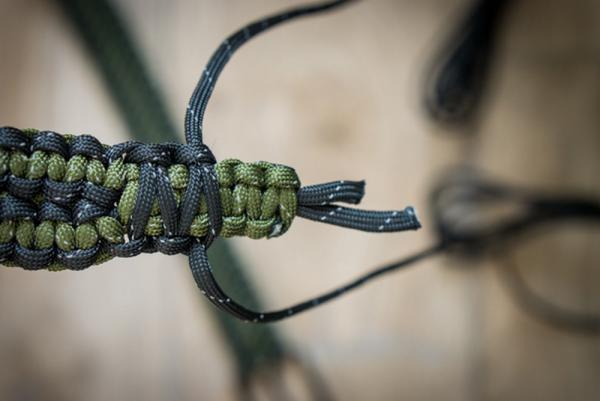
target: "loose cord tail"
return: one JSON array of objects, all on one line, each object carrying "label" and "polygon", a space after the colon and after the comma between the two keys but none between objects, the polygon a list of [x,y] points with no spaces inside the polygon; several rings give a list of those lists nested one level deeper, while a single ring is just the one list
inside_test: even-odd
[{"label": "loose cord tail", "polygon": [[[282,310],[263,313],[251,311],[232,299],[220,288],[213,275],[206,251],[224,227],[224,210],[232,206],[222,202],[238,202],[248,216],[239,216],[241,224],[252,223],[255,229],[248,236],[276,236],[286,231],[296,214],[312,220],[370,232],[397,232],[421,227],[411,207],[401,211],[368,211],[340,206],[339,202],[358,203],[364,194],[364,182],[340,181],[302,188],[293,168],[263,162],[244,164],[238,161],[223,161],[222,167],[231,164],[233,181],[218,175],[216,160],[207,146],[202,143],[202,122],[206,106],[219,75],[234,51],[256,35],[283,22],[299,17],[325,11],[349,2],[340,0],[297,8],[253,23],[233,34],[215,52],[191,97],[186,116],[186,144],[144,144],[133,141],[108,147],[89,135],[70,137],[48,131],[24,130],[6,127],[0,129],[0,164],[9,194],[0,201],[0,213],[4,223],[1,254],[9,258],[14,254],[14,261],[25,268],[42,269],[58,262],[64,268],[80,270],[111,256],[132,257],[144,252],[189,253],[190,265],[194,277],[203,294],[217,307],[245,321],[270,322],[283,319],[322,304],[382,274],[399,268],[438,251],[437,246],[402,261],[385,266],[331,292]],[[185,184],[176,192],[169,175],[183,169],[189,173]],[[33,220],[59,221],[56,244],[46,225],[34,226]],[[74,242],[78,227],[85,224],[90,232]],[[12,230],[11,222],[21,218],[15,235]],[[55,167],[64,162],[66,173]],[[234,185],[232,201],[227,192]],[[260,204],[249,205],[251,197]],[[45,240],[32,242],[37,235]],[[77,212],[73,217],[69,212],[74,208]],[[34,195],[43,195],[32,201]]]},{"label": "loose cord tail", "polygon": [[[331,204],[331,202],[348,200],[352,203],[358,202],[362,196],[364,184],[347,185],[342,181],[332,187],[307,189],[300,199],[311,199],[311,203],[305,206],[299,206],[297,214],[308,219],[371,232],[386,232],[420,228],[420,225],[412,208],[408,208],[404,211],[376,212],[353,209]],[[345,0],[338,0],[295,8],[252,23],[232,34],[217,49],[206,66],[189,102],[185,118],[185,135],[188,146],[202,145],[203,133],[202,128],[205,110],[216,83],[224,67],[238,48],[257,35],[279,24],[296,18],[326,11],[350,2]],[[190,253],[190,266],[197,285],[205,296],[216,306],[245,321],[270,322],[283,319],[311,308],[336,297],[370,279],[366,277],[332,292],[286,309],[274,312],[260,313],[249,310],[231,299],[217,284],[206,254],[206,250],[213,238],[219,235],[219,227],[213,224],[220,221],[218,211],[211,214],[211,235],[207,241],[194,243]],[[206,197],[210,208],[219,209],[219,195],[210,193],[205,185],[203,189]],[[204,178],[209,179],[213,166],[209,164],[198,164],[206,173]],[[319,195],[322,199],[319,204],[312,203]],[[195,207],[192,203],[186,202],[183,207]]]},{"label": "loose cord tail", "polygon": [[342,286],[321,295],[283,309],[266,312],[258,312],[248,309],[229,297],[219,286],[214,277],[206,253],[205,247],[200,243],[194,245],[190,254],[190,266],[195,279],[202,291],[214,305],[247,322],[265,323],[278,321],[311,309],[333,300],[347,292],[357,288],[378,277],[393,272],[440,253],[447,248],[448,244],[442,242],[408,257],[375,269]]},{"label": "loose cord tail", "polygon": [[[88,49],[90,57],[94,60],[113,100],[118,106],[122,119],[127,122],[130,134],[147,143],[170,141],[179,141],[175,123],[171,113],[167,111],[159,83],[146,69],[143,57],[127,27],[127,22],[120,14],[118,9],[109,0],[55,0],[61,10],[65,12],[68,21],[74,25],[76,35]],[[278,367],[289,358],[290,351],[285,341],[275,328],[264,325],[260,327],[245,325],[210,305],[210,312],[225,339],[224,343],[230,351],[241,382],[247,382],[252,377],[261,377],[268,366]],[[227,271],[218,276],[222,283],[234,292],[237,298],[249,304],[259,305],[261,301],[257,290],[247,276],[249,272],[224,240],[212,246],[211,256],[216,266],[227,266]],[[318,381],[319,374],[313,368],[304,370],[313,399],[328,400],[326,386]],[[315,383],[309,381],[316,376]],[[246,399],[246,395],[242,393],[241,398]],[[93,19],[94,24],[87,23]],[[77,212],[86,213],[83,209]]]},{"label": "loose cord tail", "polygon": [[185,131],[186,141],[191,144],[196,143],[202,143],[203,137],[202,125],[206,108],[218,79],[223,69],[232,56],[234,52],[251,39],[263,32],[280,24],[297,18],[327,11],[355,0],[337,0],[319,3],[312,5],[295,8],[256,21],[237,31],[224,40],[212,56],[204,70],[198,83],[189,101],[185,117]]}]

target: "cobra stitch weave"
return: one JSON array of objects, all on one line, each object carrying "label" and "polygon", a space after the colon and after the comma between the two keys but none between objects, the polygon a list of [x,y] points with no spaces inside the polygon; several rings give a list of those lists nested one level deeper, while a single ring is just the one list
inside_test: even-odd
[{"label": "cobra stitch weave", "polygon": [[[112,149],[128,149],[129,155],[115,154],[91,136],[62,136],[51,131],[21,130],[3,126],[0,130],[0,183],[3,191],[0,196],[0,253],[5,264],[10,262],[27,269],[82,269],[116,256],[131,256],[128,252],[139,253],[128,248],[126,237],[135,238],[132,225],[133,214],[140,190],[140,160],[135,157],[139,149],[152,149],[145,156],[158,166],[157,173],[167,181],[177,208],[180,204],[189,182],[189,171],[181,150],[185,145],[145,145],[133,142]],[[300,189],[300,181],[293,168],[266,162],[244,163],[238,160],[228,159],[214,164],[218,184],[222,216],[221,237],[244,236],[255,239],[278,236],[287,231],[297,213],[298,197],[305,216],[319,221],[350,225],[369,231],[393,231],[418,228],[418,222],[411,208],[401,212],[375,213],[370,221],[347,219],[357,212],[339,207],[332,210],[326,207],[337,201],[358,202],[363,194],[363,182],[336,182]],[[143,234],[146,239],[140,251],[159,251],[169,254],[187,251],[187,238],[168,228],[161,213],[160,196],[153,200]],[[207,199],[202,195],[188,232],[189,237],[201,239],[207,236],[209,229]],[[362,212],[362,219],[369,217],[368,212]]]},{"label": "cobra stitch weave", "polygon": [[132,257],[144,252],[180,253],[189,254],[190,269],[199,288],[209,301],[222,310],[244,321],[273,322],[318,306],[390,270],[392,266],[384,267],[326,294],[284,309],[262,313],[250,310],[229,297],[219,286],[213,274],[206,252],[216,237],[242,235],[252,238],[275,237],[287,232],[296,215],[307,219],[370,232],[397,232],[421,227],[411,207],[399,211],[368,211],[341,206],[340,203],[359,203],[364,193],[364,181],[338,181],[302,187],[294,169],[266,162],[245,163],[235,160],[217,161],[203,141],[202,123],[208,102],[221,72],[235,51],[253,37],[273,27],[296,18],[330,10],[348,1],[336,0],[297,8],[256,21],[229,36],[213,54],[191,97],[186,111],[185,124],[186,143],[144,144],[132,141],[110,146],[103,145],[91,135],[68,136],[49,131],[21,130],[10,127],[0,128],[0,262],[33,270],[80,270],[115,257]]}]

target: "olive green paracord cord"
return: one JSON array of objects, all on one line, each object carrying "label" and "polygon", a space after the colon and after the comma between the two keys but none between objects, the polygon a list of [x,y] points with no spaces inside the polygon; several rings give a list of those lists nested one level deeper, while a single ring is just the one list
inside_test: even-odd
[{"label": "olive green paracord cord", "polygon": [[[228,37],[213,55],[190,99],[185,118],[186,144],[145,145],[138,143],[124,143],[105,148],[93,137],[82,135],[67,143],[68,139],[48,130],[34,135],[31,139],[18,129],[3,127],[0,136],[0,146],[32,156],[38,151],[48,151],[75,158],[85,156],[100,160],[107,169],[113,168],[122,156],[122,163],[132,162],[139,165],[139,180],[133,208],[128,202],[125,184],[118,190],[83,180],[60,182],[47,178],[25,179],[14,174],[2,176],[8,194],[1,199],[0,214],[3,221],[25,218],[43,222],[56,219],[61,222],[73,221],[79,226],[87,222],[93,222],[102,240],[92,248],[66,251],[58,247],[33,250],[16,243],[0,244],[1,260],[13,260],[24,268],[36,270],[47,267],[57,260],[70,269],[78,270],[86,268],[99,259],[106,250],[113,256],[131,257],[143,252],[188,253],[192,273],[201,292],[217,307],[245,321],[270,322],[286,318],[326,302],[390,269],[368,274],[350,284],[316,298],[281,310],[261,313],[248,309],[228,296],[215,281],[206,251],[224,229],[224,211],[227,201],[221,202],[222,185],[218,178],[215,158],[202,140],[202,123],[207,104],[221,71],[236,50],[251,38],[272,27],[295,18],[329,10],[346,2],[339,0],[298,8],[252,23]],[[312,220],[370,232],[397,232],[421,227],[411,207],[401,211],[368,211],[340,206],[339,202],[358,203],[363,195],[363,183],[338,181],[299,189],[297,193],[299,215]],[[182,195],[178,196],[170,181],[169,170],[175,163],[185,165],[189,170],[189,182]],[[268,235],[278,236],[287,230],[286,217],[293,217],[280,201],[277,208],[280,213],[270,225]],[[195,240],[192,233],[202,207],[202,199],[206,202],[208,228],[204,236]],[[159,213],[163,223],[153,227],[152,220]],[[261,188],[268,199],[271,188]],[[60,229],[56,230],[65,235],[69,231]],[[264,209],[256,216],[263,217]],[[132,213],[128,222],[128,209]],[[119,219],[123,226],[118,230]],[[258,192],[262,203],[263,194]],[[39,200],[40,190],[44,196]]]},{"label": "olive green paracord cord", "polygon": [[369,211],[341,206],[340,203],[359,203],[364,193],[364,182],[344,180],[302,187],[294,170],[285,166],[264,162],[246,163],[230,159],[218,163],[208,148],[201,143],[148,145],[132,141],[107,147],[90,135],[64,136],[51,131],[20,130],[12,127],[0,127],[1,170],[0,181],[0,220],[3,240],[0,244],[0,261],[30,270],[51,269],[81,270],[108,260],[111,256],[132,257],[144,252],[184,253],[189,255],[190,268],[202,293],[215,305],[245,321],[271,321],[280,320],[328,301],[382,273],[374,272],[324,295],[278,311],[261,313],[250,310],[230,298],[215,281],[206,251],[216,236],[246,235],[251,238],[276,237],[288,231],[295,214],[319,222],[371,232],[394,232],[418,229],[420,225],[412,207],[399,211]]},{"label": "olive green paracord cord", "polygon": [[[167,109],[165,100],[157,80],[148,69],[140,49],[128,28],[128,22],[117,7],[108,0],[98,0],[91,2],[84,0],[56,0],[57,5],[74,29],[73,34],[81,40],[104,82],[110,96],[129,131],[130,135],[144,142],[178,141],[175,120]],[[247,325],[217,309],[209,308],[210,314],[220,331],[220,337],[230,353],[237,373],[241,399],[247,399],[250,385],[256,378],[265,376],[270,370],[278,370],[285,364],[285,360],[298,360],[276,327],[271,325]],[[210,250],[210,256],[215,266],[218,280],[238,300],[257,309],[262,309],[259,288],[251,281],[251,269],[236,253],[228,241],[217,240]],[[326,388],[318,383],[309,383],[309,392],[313,399],[326,400],[331,398]],[[319,377],[317,373],[305,366],[303,373],[308,377]]]},{"label": "olive green paracord cord", "polygon": [[[0,218],[0,260],[34,270],[46,268],[58,270],[64,267],[79,270],[106,260],[111,256],[134,256],[143,251],[160,251],[168,254],[186,252],[194,240],[208,243],[217,233],[223,237],[244,236],[254,239],[279,236],[287,231],[298,211],[303,217],[318,221],[373,232],[401,231],[420,227],[411,207],[403,211],[372,212],[342,207],[337,202],[357,203],[363,195],[363,183],[340,181],[301,188],[297,173],[291,167],[265,162],[244,163],[231,158],[216,163],[208,148],[179,144],[147,145],[131,142],[108,147],[90,136],[63,136],[50,131],[22,130],[4,126],[0,130]],[[211,163],[211,169],[202,168],[216,184],[214,190],[204,181],[194,183],[195,160]],[[217,197],[218,215],[210,215]],[[198,193],[198,183],[207,192]]]},{"label": "olive green paracord cord", "polygon": [[[78,249],[91,249],[101,239],[113,244],[125,242],[126,226],[130,224],[139,189],[140,167],[133,163],[127,163],[120,159],[113,161],[105,168],[102,162],[79,155],[66,159],[58,153],[35,151],[29,156],[21,151],[0,148],[0,176],[10,174],[15,177],[38,180],[47,178],[57,182],[88,182],[122,193],[117,204],[118,217],[99,216],[93,224],[87,223],[75,226],[69,223],[46,220],[41,221],[36,225],[31,219],[5,220],[0,221],[0,244],[6,244],[14,239],[21,247],[40,249],[50,248],[56,245],[60,250],[69,252]],[[216,163],[215,168],[217,176],[223,214],[223,225],[220,235],[225,238],[244,236],[254,239],[266,238],[277,230],[281,235],[289,228],[296,214],[297,206],[296,193],[300,186],[300,182],[294,170],[286,166],[265,162],[244,163],[234,159],[227,159]],[[173,163],[168,169],[168,177],[178,204],[188,184],[189,175],[187,166]],[[191,225],[189,234],[199,239],[207,235],[209,222],[206,200],[201,198],[199,210]],[[149,236],[156,237],[164,234],[164,225],[159,206],[155,199],[144,233]],[[65,267],[55,262],[50,270],[61,270]],[[97,262],[101,263],[109,259],[109,255],[103,254]],[[32,200],[38,205],[44,200],[42,195]],[[30,135],[36,135],[37,130],[23,130]],[[7,196],[5,191],[0,196]]]}]

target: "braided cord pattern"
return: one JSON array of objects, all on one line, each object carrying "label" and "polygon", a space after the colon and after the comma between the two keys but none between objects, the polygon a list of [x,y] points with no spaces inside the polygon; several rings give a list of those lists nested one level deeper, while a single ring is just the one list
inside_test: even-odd
[{"label": "braided cord pattern", "polygon": [[[90,136],[62,136],[53,132],[22,131],[4,126],[0,131],[0,216],[0,242],[4,263],[11,259],[14,263],[28,269],[49,268],[53,270],[86,268],[91,263],[102,262],[120,252],[116,250],[110,251],[110,247],[125,243],[133,221],[133,214],[140,191],[141,167],[125,156],[110,160],[106,157],[112,151]],[[228,159],[215,164],[223,221],[220,235],[224,237],[245,236],[255,239],[284,234],[289,228],[297,211],[296,193],[301,185],[293,168],[266,162],[244,163],[238,160]],[[144,250],[152,252],[156,246],[170,254],[167,235],[172,236],[174,232],[166,232],[168,215],[162,216],[159,199],[154,199],[143,232],[155,245],[145,244]],[[185,164],[173,163],[161,170],[172,194],[175,206],[179,206],[189,182],[189,169]],[[209,230],[208,206],[205,197],[201,197],[197,213],[190,224],[189,235],[194,238],[204,238]],[[161,152],[166,154],[185,145],[166,145]],[[128,148],[136,154],[137,148],[149,145],[136,144]]]},{"label": "braided cord pattern", "polygon": [[250,310],[229,297],[216,281],[206,252],[216,237],[242,235],[252,238],[275,237],[287,232],[295,215],[315,221],[370,232],[393,232],[418,229],[420,224],[412,207],[399,211],[368,211],[342,206],[338,203],[358,204],[364,195],[364,181],[336,181],[302,188],[293,168],[265,162],[245,163],[235,160],[224,160],[218,163],[210,150],[202,141],[202,124],[205,110],[220,73],[235,51],[250,39],[272,27],[299,17],[330,10],[350,0],[335,0],[297,8],[252,23],[227,38],[211,57],[189,102],[185,120],[186,143],[144,144],[132,141],[110,146],[103,145],[91,135],[65,136],[50,131],[20,130],[10,127],[0,128],[0,261],[5,264],[20,266],[26,269],[80,270],[115,257],[132,257],[144,252],[180,253],[189,254],[191,272],[200,290],[215,306],[244,321],[265,322],[280,320],[322,304],[386,272],[396,269],[404,264],[391,265],[364,275],[351,283],[318,297],[281,310],[261,313]]},{"label": "braided cord pattern", "polygon": [[[132,142],[109,147],[101,144],[92,136],[64,136],[50,131],[20,130],[10,127],[1,127],[0,133],[0,246],[5,264],[8,260],[27,269],[81,269],[105,261],[114,256],[134,256],[139,251],[172,253],[187,252],[186,241],[175,241],[178,212],[190,181],[190,170],[184,162],[187,152],[182,144],[148,145]],[[245,163],[235,159],[227,159],[214,164],[222,221],[220,235],[224,237],[245,236],[254,239],[279,236],[288,231],[296,214],[314,220],[369,231],[391,231],[412,228],[418,223],[411,209],[404,212],[373,212],[334,206],[330,202],[358,203],[364,194],[364,182],[341,181],[300,188],[300,181],[293,168],[266,162]],[[141,229],[133,221],[139,197],[148,198],[147,188],[142,188],[142,164],[149,159],[156,165],[154,175],[158,195],[148,205],[147,217]],[[210,222],[208,203],[205,196],[201,196],[188,231],[180,235],[201,239],[209,236]],[[141,249],[132,249],[125,244],[127,238],[145,238]]]}]

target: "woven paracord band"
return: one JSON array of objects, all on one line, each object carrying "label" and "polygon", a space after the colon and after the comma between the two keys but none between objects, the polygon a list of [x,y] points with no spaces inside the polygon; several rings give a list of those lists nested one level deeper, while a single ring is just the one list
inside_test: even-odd
[{"label": "woven paracord band", "polygon": [[256,21],[235,32],[222,42],[209,60],[188,103],[185,118],[185,144],[147,144],[127,142],[108,147],[89,135],[65,136],[49,131],[21,130],[9,127],[0,128],[0,262],[29,269],[80,270],[116,256],[129,257],[145,252],[188,253],[190,269],[200,291],[216,307],[244,321],[274,322],[313,308],[415,259],[410,259],[372,271],[347,284],[324,294],[282,309],[263,312],[252,310],[230,298],[217,282],[208,259],[207,250],[217,236],[245,235],[252,238],[275,237],[287,231],[295,215],[319,222],[371,232],[397,232],[421,227],[411,207],[401,211],[367,211],[342,206],[338,203],[359,203],[364,193],[364,181],[338,181],[301,188],[293,168],[267,163],[243,163],[236,160],[227,160],[217,163],[211,151],[203,142],[203,120],[207,105],[221,72],[236,50],[257,35],[282,23],[339,7],[350,0],[334,0],[295,8]]},{"label": "woven paracord band", "polygon": [[[358,203],[363,196],[363,182],[343,181],[300,188],[300,182],[294,170],[286,166],[264,162],[246,163],[229,159],[216,163],[207,147],[202,147],[202,154],[190,154],[198,149],[182,144],[147,145],[131,141],[111,147],[103,145],[92,136],[65,136],[49,131],[23,130],[4,126],[0,131],[0,257],[3,264],[11,264],[28,269],[79,270],[105,261],[115,256],[134,256],[142,252],[187,253],[192,240],[205,238],[211,229],[206,198],[202,195],[187,232],[178,232],[176,222],[181,217],[178,209],[189,185],[189,163],[199,157],[212,160],[217,181],[222,213],[220,235],[224,237],[245,236],[255,239],[281,235],[288,230],[299,208],[305,218],[370,231],[394,231],[418,228],[418,221],[410,208],[402,212],[367,212],[331,205],[336,202]],[[158,194],[147,201],[150,205],[148,216],[141,228],[134,222],[133,215],[143,191],[141,187],[141,169],[151,164]],[[164,205],[170,198],[174,206]]]}]

